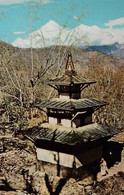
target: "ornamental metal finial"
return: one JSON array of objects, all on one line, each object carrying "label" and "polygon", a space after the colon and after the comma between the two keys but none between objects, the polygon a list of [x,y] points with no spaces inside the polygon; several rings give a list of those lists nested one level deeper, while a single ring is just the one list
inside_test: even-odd
[{"label": "ornamental metal finial", "polygon": [[66,66],[65,70],[66,68],[66,72],[70,73],[74,72],[74,66],[72,58],[72,55],[70,49],[69,49],[68,53],[68,57],[66,65]]}]

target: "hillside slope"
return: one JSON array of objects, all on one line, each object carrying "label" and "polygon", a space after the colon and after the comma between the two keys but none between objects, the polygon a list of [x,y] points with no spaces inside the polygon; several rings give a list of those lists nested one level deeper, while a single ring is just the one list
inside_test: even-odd
[{"label": "hillside slope", "polygon": [[[23,49],[17,48],[5,43],[1,42],[0,43],[0,90],[1,88],[0,95],[1,93],[0,100],[2,99],[2,95],[4,96],[4,100],[6,104],[7,113],[8,115],[8,109],[10,109],[9,118],[15,117],[14,119],[19,116],[18,111],[20,115],[20,105],[26,109],[30,107],[34,102],[38,102],[42,100],[47,98],[56,97],[56,91],[47,86],[44,82],[49,78],[54,78],[60,74],[64,71],[68,53],[68,48],[65,46],[53,46],[40,49]],[[123,93],[123,87],[124,61],[124,57],[119,57],[107,55],[96,51],[87,52],[76,47],[72,47],[71,50],[72,56],[76,71],[82,76],[90,80],[96,80],[97,84],[91,86],[83,91],[82,96],[88,98],[90,97],[109,102],[109,105],[100,112],[102,113],[97,112],[97,117],[94,118],[95,122],[100,122],[121,128],[124,124],[123,114],[124,106],[122,102],[124,98]],[[15,105],[18,106],[16,114],[15,112]],[[10,105],[13,101],[14,103]],[[26,120],[24,118],[23,122]]]},{"label": "hillside slope", "polygon": [[96,46],[98,45],[88,46],[84,47],[85,51],[98,51],[109,55],[118,56],[124,56],[124,44],[114,43],[115,44],[107,45],[102,45]]},{"label": "hillside slope", "polygon": [[[26,66],[30,66],[31,62],[32,59],[35,67],[35,65],[46,67],[44,66],[48,65],[48,61],[53,64],[53,67],[58,67],[63,61],[63,66],[65,61],[66,63],[67,53],[68,47],[64,46],[56,46],[56,45],[39,49],[24,49],[18,48],[6,43],[0,41],[0,61],[2,60],[6,63],[10,62],[8,63],[15,65],[17,69],[22,66],[26,68]],[[73,60],[74,62],[76,67],[81,68],[84,66],[89,66],[94,63],[98,64],[105,67],[116,68],[120,66],[124,65],[124,57],[112,56],[96,51],[91,51],[87,52],[84,50],[80,49],[76,47],[72,47],[71,51],[73,56]]]}]

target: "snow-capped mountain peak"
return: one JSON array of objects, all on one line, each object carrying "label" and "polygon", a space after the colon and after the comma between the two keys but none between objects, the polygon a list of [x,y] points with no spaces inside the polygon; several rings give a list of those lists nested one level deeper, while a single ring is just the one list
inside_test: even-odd
[{"label": "snow-capped mountain peak", "polygon": [[57,28],[61,28],[61,26],[54,21],[52,20],[51,20],[43,26],[40,28],[46,29],[44,28],[49,28],[53,29]]},{"label": "snow-capped mountain peak", "polygon": [[68,30],[65,28],[61,26],[51,19],[49,22],[44,25],[38,30],[31,33],[26,39],[18,38],[13,42],[13,46],[15,46],[23,48],[27,48],[31,47],[38,48],[44,47],[52,45],[73,45],[84,46],[84,42],[87,42],[88,45],[104,45],[115,44],[113,43],[117,42],[120,44],[124,43],[124,28],[116,30],[116,29],[105,28],[101,28],[95,25],[93,26],[89,26],[82,24],[70,30]]}]

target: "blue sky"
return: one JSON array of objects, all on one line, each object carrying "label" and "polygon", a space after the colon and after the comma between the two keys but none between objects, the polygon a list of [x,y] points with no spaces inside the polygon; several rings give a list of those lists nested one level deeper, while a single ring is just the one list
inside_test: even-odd
[{"label": "blue sky", "polygon": [[67,29],[71,29],[81,24],[89,26],[97,25],[100,28],[107,28],[120,29],[124,28],[124,0],[33,0],[31,3],[31,0],[0,0],[0,40],[10,43],[14,42],[18,38],[24,38],[28,37],[30,33],[41,28],[41,26],[45,25],[49,20],[53,20],[62,26],[65,25]]}]

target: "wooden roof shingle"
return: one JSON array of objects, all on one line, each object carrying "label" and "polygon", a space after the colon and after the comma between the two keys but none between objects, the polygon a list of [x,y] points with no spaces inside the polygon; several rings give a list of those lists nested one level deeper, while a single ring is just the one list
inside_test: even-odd
[{"label": "wooden roof shingle", "polygon": [[89,81],[84,78],[81,77],[76,74],[76,75],[71,74],[73,75],[71,75],[65,74],[60,77],[53,79],[49,79],[51,80],[47,81],[47,84],[61,85],[68,86],[72,83],[76,85],[77,84],[81,84],[79,85],[84,84],[82,85],[87,84],[92,84],[97,82],[95,81]]},{"label": "wooden roof shingle", "polygon": [[99,107],[104,106],[108,104],[107,102],[100,101],[93,99],[80,99],[78,100],[74,99],[70,99],[56,98],[52,98],[54,99],[45,100],[35,106],[40,107],[44,107],[53,109],[70,110],[68,111],[78,110],[90,108]]},{"label": "wooden roof shingle", "polygon": [[28,137],[35,141],[38,140],[52,141],[53,142],[65,144],[70,145],[74,145],[79,144],[92,142],[99,139],[107,137],[109,138],[111,137],[110,128],[107,127],[100,124],[95,123],[91,124],[76,128],[62,126],[60,125],[52,125],[48,123],[45,123],[40,126],[34,127],[29,129],[26,134]]}]

